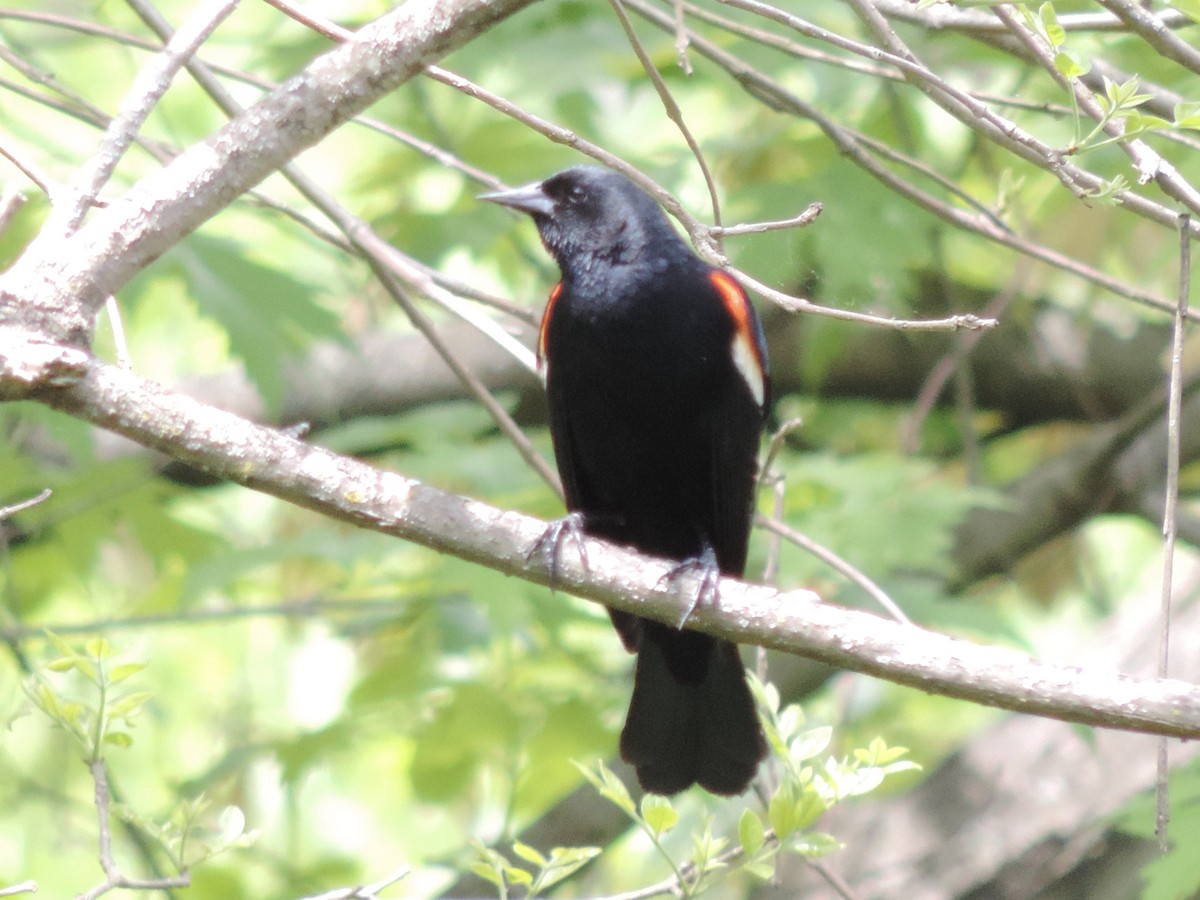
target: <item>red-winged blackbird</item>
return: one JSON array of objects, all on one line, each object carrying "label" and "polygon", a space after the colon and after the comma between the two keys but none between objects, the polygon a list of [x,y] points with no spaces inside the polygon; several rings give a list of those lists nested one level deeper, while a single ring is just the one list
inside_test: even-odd
[{"label": "red-winged blackbird", "polygon": [[[539,333],[539,358],[546,381],[553,444],[569,510],[581,515],[584,532],[682,562],[682,567],[741,576],[745,565],[756,474],[756,455],[768,397],[767,364],[761,326],[744,293],[731,277],[701,261],[675,232],[654,200],[622,175],[593,167],[576,167],[527,187],[485,195],[486,199],[530,214],[563,275],[546,306]],[[738,794],[748,786],[767,750],[736,644],[610,609],[611,618],[626,647],[638,655],[632,699],[620,743],[622,757],[635,767],[643,789],[671,795],[697,783],[715,794]]]}]

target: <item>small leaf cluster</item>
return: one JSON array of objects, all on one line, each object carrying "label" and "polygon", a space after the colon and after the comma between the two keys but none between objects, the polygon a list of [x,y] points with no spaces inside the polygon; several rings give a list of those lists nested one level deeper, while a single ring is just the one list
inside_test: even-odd
[{"label": "small leaf cluster", "polygon": [[764,730],[780,772],[779,783],[767,803],[765,820],[751,808],[744,811],[739,824],[739,836],[747,869],[761,877],[770,877],[776,856],[781,849],[811,858],[827,855],[842,846],[835,837],[812,828],[823,813],[843,800],[875,791],[887,775],[921,768],[916,763],[904,759],[906,747],[889,747],[881,737],[874,738],[867,748],[855,748],[850,755],[840,758],[827,753],[834,735],[831,726],[807,727],[802,709],[796,703],[782,707],[776,687],[751,679],[751,686],[763,714]]},{"label": "small leaf cluster", "polygon": [[[116,687],[146,668],[146,662],[120,662],[113,647],[105,638],[90,638],[80,651],[56,635],[48,634],[49,638],[58,653],[30,678],[24,687],[26,695],[37,707],[79,742],[89,762],[100,759],[106,746],[128,748],[132,743],[131,729],[152,694],[142,691],[117,691]],[[81,698],[56,687],[48,673],[75,674],[82,683],[93,689],[91,698]]]},{"label": "small leaf cluster", "polygon": [[600,854],[600,849],[595,847],[552,848],[549,858],[524,842],[516,841],[512,845],[513,854],[532,868],[527,868],[512,861],[497,850],[477,844],[478,859],[470,866],[473,872],[497,887],[500,899],[507,900],[510,888],[517,887],[523,890],[526,897],[535,897],[572,874]]},{"label": "small leaf cluster", "polygon": [[218,808],[209,798],[202,795],[189,800],[181,801],[168,819],[160,821],[138,817],[127,807],[122,807],[120,813],[123,820],[137,825],[140,831],[156,840],[178,872],[184,872],[228,850],[252,846],[258,838],[259,831],[247,829],[245,813],[237,806],[229,805]]},{"label": "small leaf cluster", "polygon": [[[23,688],[33,704],[81,745],[87,763],[105,768],[104,749],[109,747],[128,748],[133,744],[132,729],[152,693],[120,687],[146,669],[148,662],[121,661],[121,652],[103,637],[90,638],[79,649],[53,633],[47,635],[57,654],[35,671]],[[170,816],[163,820],[142,819],[127,805],[117,805],[113,810],[123,821],[137,825],[138,831],[156,840],[179,873],[224,851],[253,843],[258,833],[246,829],[245,813],[233,805],[217,808],[203,795],[180,802]],[[75,684],[58,684],[74,675]]]},{"label": "small leaf cluster", "polygon": [[[881,737],[841,758],[828,753],[834,732],[830,726],[807,727],[799,705],[782,707],[777,689],[750,676],[751,687],[759,706],[764,731],[772,754],[777,785],[764,800],[763,809],[745,808],[738,821],[736,838],[714,832],[711,818],[692,831],[690,853],[681,861],[667,848],[664,838],[681,825],[681,815],[670,799],[648,793],[637,803],[619,777],[599,761],[593,767],[577,766],[601,796],[618,807],[641,830],[674,873],[672,891],[689,898],[699,895],[734,866],[762,879],[771,878],[780,850],[811,858],[824,856],[842,847],[837,838],[813,828],[823,813],[838,802],[876,790],[887,775],[920,768],[917,764],[904,759],[906,748],[888,746]],[[507,873],[508,860],[494,851],[486,850],[483,863],[476,864],[475,871],[503,889],[505,878],[508,884],[533,883],[529,872]],[[539,865],[554,864],[556,856],[547,861],[514,848],[520,856]],[[600,852],[595,847],[572,852],[587,852],[589,860]]]},{"label": "small leaf cluster", "polygon": [[[1102,115],[1089,133],[1081,138],[1079,111],[1074,93],[1069,93],[1075,117],[1076,135],[1066,152],[1076,154],[1095,149],[1117,141],[1133,138],[1150,132],[1171,129],[1200,129],[1200,103],[1182,102],[1175,106],[1171,120],[1142,112],[1139,108],[1152,98],[1150,94],[1139,92],[1139,76],[1135,75],[1122,82],[1115,82],[1107,77],[1103,77],[1104,93],[1095,96]],[[1058,72],[1066,79],[1078,78],[1091,70],[1091,64],[1066,48],[1068,34],[1060,23],[1053,3],[1045,2],[1035,11],[1027,5],[1020,8],[1026,26],[1040,37],[1054,53],[1054,65]],[[1128,188],[1123,179],[1114,179],[1088,196],[1105,203],[1113,202],[1113,197]],[[1120,135],[1103,137],[1105,130],[1114,120],[1121,122],[1123,127]]]}]

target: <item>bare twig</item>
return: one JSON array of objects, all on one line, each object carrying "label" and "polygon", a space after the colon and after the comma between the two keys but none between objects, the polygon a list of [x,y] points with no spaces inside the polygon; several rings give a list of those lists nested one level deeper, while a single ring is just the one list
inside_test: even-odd
[{"label": "bare twig", "polygon": [[48,488],[41,491],[38,495],[23,501],[4,507],[0,507],[0,523],[13,515],[43,502],[51,496],[52,491]]},{"label": "bare twig", "polygon": [[756,514],[755,523],[768,531],[785,539],[814,556],[861,588],[879,604],[882,609],[896,621],[905,625],[914,625],[908,617],[877,583],[864,573],[829,549],[812,540],[805,535],[776,518],[771,518]]},{"label": "bare twig", "polygon": [[265,0],[268,4],[309,29],[335,42],[341,43],[353,38],[353,32],[340,26],[328,20],[309,15],[285,0]]},{"label": "bare twig", "polygon": [[173,612],[81,621],[66,621],[35,625],[0,625],[0,640],[7,642],[22,642],[47,639],[47,631],[59,636],[103,634],[124,630],[142,630],[180,626],[188,628],[209,624],[216,625],[245,619],[266,618],[294,619],[319,618],[331,620],[355,616],[383,619],[398,609],[398,601],[394,599],[358,599],[340,597],[336,599],[304,598],[272,604],[205,609],[186,609]]},{"label": "bare twig", "polygon": [[748,289],[768,299],[791,312],[801,312],[817,314],[832,318],[900,330],[938,331],[977,330],[990,329],[997,324],[995,320],[980,317],[973,314],[961,314],[940,319],[924,320],[908,320],[824,306],[776,290],[756,280],[740,270],[730,267],[731,274]]},{"label": "bare twig", "polygon": [[769,232],[775,230],[783,230],[807,226],[813,222],[823,210],[823,205],[819,202],[813,202],[808,205],[803,212],[792,218],[784,220],[756,223],[747,223],[730,226],[713,225],[710,229],[710,233],[716,237],[737,236]]},{"label": "bare twig", "polygon": [[161,171],[139,181],[127,194],[92,216],[68,242],[40,235],[3,277],[5,302],[22,304],[24,318],[46,332],[78,342],[87,341],[97,309],[138,271],[271,173],[435,60],[528,4],[532,0],[446,0],[433,7],[427,4],[403,4],[362,28],[351,41],[328,52],[242,113],[209,139],[180,154]]},{"label": "bare twig", "polygon": [[[638,38],[621,0],[609,0],[631,46],[660,98],[668,117],[676,125],[696,160],[705,181],[710,196],[713,224],[719,227],[721,223],[720,203],[715,179],[699,145],[686,123],[681,110]],[[686,30],[679,28],[676,34],[685,34]],[[708,233],[710,237],[715,237],[711,229]]]},{"label": "bare twig", "polygon": [[[1178,305],[1173,327],[1167,423],[1167,450],[1164,509],[1163,514],[1163,572],[1162,576],[1158,670],[1159,677],[1167,678],[1169,671],[1169,648],[1174,557],[1177,532],[1177,513],[1181,456],[1180,452],[1181,414],[1183,383],[1182,368],[1189,299],[1191,250],[1187,227],[1189,215],[1181,214],[1180,227],[1179,288]],[[1161,853],[1168,851],[1169,796],[1168,789],[1169,764],[1167,741],[1161,740],[1158,747],[1155,827]]]},{"label": "bare twig", "polygon": [[123,874],[113,855],[110,816],[111,796],[108,783],[106,766],[103,758],[89,760],[88,764],[95,786],[95,801],[99,830],[99,860],[106,877],[105,881],[79,896],[79,900],[93,900],[113,890],[120,889],[150,891],[158,891],[190,886],[190,877],[186,872],[179,875],[165,878],[139,879],[131,878]]},{"label": "bare twig", "polygon": [[[1118,295],[1162,311],[1174,310],[1174,303],[1140,287],[1120,281],[1060,252],[997,227],[987,218],[971,215],[933,197],[881,166],[865,149],[857,134],[832,120],[818,108],[802,99],[734,54],[692,31],[690,44],[694,50],[723,68],[749,92],[771,108],[811,120],[826,133],[838,149],[872,176],[897,193],[958,228],[978,234],[1033,258],[1077,275]],[[1123,205],[1161,224],[1176,223],[1176,214],[1160,204],[1154,204],[1132,193],[1120,197]],[[672,19],[642,0],[625,0],[626,5],[663,28],[672,27]],[[1100,187],[1104,182],[1099,178],[1084,172],[1090,189]],[[1193,223],[1192,234],[1198,234],[1198,227]]]},{"label": "bare twig", "polygon": [[[1097,122],[1103,122],[1103,130],[1117,140],[1118,145],[1130,156],[1138,173],[1138,182],[1144,184],[1153,180],[1168,195],[1192,212],[1200,215],[1200,192],[1179,174],[1175,166],[1137,137],[1124,139],[1124,121],[1106,116],[1089,88],[1079,79],[1067,79],[1057,69],[1051,49],[1025,26],[1010,9],[1002,4],[993,8],[994,13],[1028,49],[1051,77],[1068,90],[1072,91],[1081,109]],[[1123,205],[1133,194],[1129,190],[1116,193],[1116,197]],[[1189,222],[1184,233],[1192,235],[1192,227]]]},{"label": "bare twig", "polygon": [[304,898],[304,900],[377,900],[377,895],[390,886],[404,879],[411,872],[411,867],[405,866],[397,869],[385,878],[371,884],[334,890]]},{"label": "bare twig", "polygon": [[102,187],[110,178],[120,159],[132,144],[145,119],[168,88],[175,74],[215,29],[237,6],[239,0],[210,0],[207,4],[194,11],[155,61],[140,70],[118,114],[111,120],[98,148],[91,160],[82,167],[69,200],[56,207],[45,227],[45,233],[63,237],[75,230],[94,203]]},{"label": "bare twig", "polygon": [[28,880],[0,889],[0,897],[9,897],[18,895],[24,893],[35,893],[38,889],[37,882],[32,880]]},{"label": "bare twig", "polygon": [[27,201],[26,195],[19,191],[13,190],[5,190],[0,196],[0,235],[7,229],[17,214]]},{"label": "bare twig", "polygon": [[[399,141],[447,168],[455,170],[490,190],[500,190],[504,183],[487,171],[471,165],[444,148],[402,131],[378,119],[361,115],[351,120],[356,124]],[[153,52],[160,50],[162,45],[142,37],[93,23],[49,13],[4,8],[0,10],[0,19],[10,19],[37,23],[116,41],[122,44]],[[340,42],[353,34],[335,25],[303,14],[281,0],[271,3],[303,23],[312,22],[315,30],[333,40]],[[217,64],[205,62],[205,66],[220,75],[267,91],[278,89],[279,83],[249,73]],[[105,126],[109,118],[98,109],[93,107],[93,115],[84,119]],[[57,105],[61,112],[76,116],[83,115],[78,111]],[[35,102],[48,103],[47,97],[30,96]],[[15,88],[0,79],[0,85]]]},{"label": "bare twig", "polygon": [[[942,4],[922,8],[906,0],[873,0],[884,15],[934,30],[952,30],[974,35],[1002,32],[1005,28],[989,16],[985,11]],[[1126,32],[1130,29],[1125,22],[1109,13],[1059,13],[1058,24],[1067,32]],[[1178,10],[1164,10],[1155,17],[1164,28],[1179,28],[1194,24],[1186,14]]]},{"label": "bare twig", "polygon": [[0,155],[6,159],[24,175],[44,194],[49,198],[54,199],[57,195],[57,190],[52,184],[49,178],[41,172],[35,164],[26,159],[0,141]]},{"label": "bare twig", "polygon": [[1200,51],[1174,34],[1159,16],[1129,0],[1098,0],[1099,5],[1105,8],[1163,57],[1169,59],[1195,74],[1200,74]]},{"label": "bare twig", "polygon": [[[436,324],[413,303],[400,279],[416,286],[418,290],[454,311],[503,347],[531,371],[537,370],[530,351],[506,333],[492,320],[476,315],[441,288],[426,273],[405,264],[404,258],[393,251],[365,222],[353,215],[290,162],[279,170],[296,188],[340,229],[348,241],[369,264],[384,288],[469,391],[491,416],[522,457],[549,486],[561,495],[562,489],[557,475],[505,409],[467,365],[455,355],[438,331]],[[189,67],[192,74],[231,118],[242,111],[237,103],[211,76],[202,64],[192,63]],[[169,28],[154,9],[139,0],[130,1],[149,26],[165,40],[169,35]]]}]

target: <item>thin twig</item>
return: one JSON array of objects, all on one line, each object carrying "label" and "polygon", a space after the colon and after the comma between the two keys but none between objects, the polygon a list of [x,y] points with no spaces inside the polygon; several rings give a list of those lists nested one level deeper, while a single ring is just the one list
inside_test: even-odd
[{"label": "thin twig", "polygon": [[[1001,5],[993,8],[994,13],[1028,49],[1051,77],[1066,89],[1072,91],[1080,108],[1097,122],[1102,122],[1105,133],[1116,139],[1117,144],[1131,159],[1138,173],[1138,181],[1141,185],[1153,180],[1162,191],[1192,212],[1200,215],[1200,192],[1179,174],[1175,166],[1137,137],[1124,139],[1124,124],[1122,120],[1105,116],[1092,91],[1079,79],[1067,79],[1058,71],[1052,50],[1024,25],[1009,8]],[[1130,191],[1121,191],[1114,196],[1124,205]],[[1183,234],[1192,234],[1190,223]]]},{"label": "thin twig", "polygon": [[792,312],[801,312],[815,314],[837,319],[905,331],[909,330],[932,331],[983,330],[995,327],[997,321],[970,314],[960,314],[940,319],[926,320],[908,320],[824,306],[774,289],[758,281],[740,270],[730,267],[729,271],[737,280],[751,291]]},{"label": "thin twig", "polygon": [[88,766],[95,785],[94,798],[97,814],[99,833],[98,838],[99,860],[106,877],[105,881],[79,896],[79,900],[93,900],[115,889],[159,891],[190,886],[190,876],[186,873],[165,878],[137,879],[128,877],[123,874],[113,855],[110,816],[111,799],[105,762],[101,757],[89,761]]},{"label": "thin twig", "polygon": [[1104,7],[1164,58],[1171,60],[1194,74],[1200,74],[1200,51],[1170,31],[1159,17],[1129,0],[1097,0],[1100,6]]},{"label": "thin twig", "polygon": [[239,0],[212,0],[192,13],[154,61],[140,70],[117,115],[111,120],[99,146],[89,162],[82,166],[69,201],[56,208],[44,229],[49,233],[65,236],[77,229],[114,171],[119,161],[132,144],[146,118],[168,88],[173,77],[215,29],[238,5]]},{"label": "thin twig", "polygon": [[[361,115],[355,117],[351,122],[401,142],[445,167],[459,172],[489,190],[500,190],[504,183],[487,171],[471,165],[443,148],[400,130],[380,120]],[[28,10],[0,9],[0,19],[10,19],[46,25],[115,41],[125,45],[152,52],[160,50],[162,45],[140,36],[69,17]],[[212,72],[268,92],[279,87],[279,83],[239,70],[209,62],[203,62]],[[318,31],[333,40],[343,40],[352,33],[326,22],[313,20]],[[279,0],[271,3],[299,21],[306,22],[312,19]],[[96,108],[102,128],[109,118]],[[79,111],[63,109],[60,104],[59,110],[77,116]],[[44,98],[30,97],[37,102],[47,102]],[[0,79],[0,85],[8,85]]]},{"label": "thin twig", "polygon": [[[934,31],[951,30],[973,35],[990,34],[1003,31],[1003,27],[982,10],[956,7],[948,3],[922,8],[908,0],[873,0],[884,14]],[[1066,32],[1129,32],[1128,24],[1107,13],[1059,13],[1058,23]],[[1179,10],[1163,10],[1156,18],[1162,27],[1174,29],[1195,24],[1186,14]]]},{"label": "thin twig", "polygon": [[[281,166],[280,173],[340,229],[349,242],[370,265],[382,285],[448,366],[491,416],[522,457],[547,484],[561,496],[562,488],[557,475],[506,410],[464,362],[460,360],[439,333],[436,324],[413,303],[402,281],[449,307],[511,353],[528,368],[535,371],[536,365],[529,351],[509,336],[493,322],[472,314],[422,272],[404,268],[402,256],[387,253],[388,245],[362,220],[354,216],[301,171],[293,162]],[[233,116],[239,112],[239,105],[210,75],[202,64],[192,60],[189,71],[227,114]],[[147,24],[166,41],[170,29],[156,12],[140,0],[131,0],[131,4]]]},{"label": "thin twig", "polygon": [[[1188,233],[1188,213],[1180,216],[1179,292],[1177,310],[1173,327],[1167,423],[1167,450],[1164,509],[1163,514],[1163,569],[1161,591],[1160,629],[1158,655],[1158,676],[1164,679],[1169,673],[1169,648],[1174,555],[1177,532],[1177,515],[1181,453],[1182,368],[1189,300],[1191,248]],[[1168,849],[1169,797],[1168,786],[1169,764],[1167,739],[1160,739],[1158,747],[1155,826],[1160,852],[1165,854]]]},{"label": "thin twig", "polygon": [[[713,224],[719,227],[721,223],[720,203],[715,179],[699,145],[685,121],[681,110],[638,38],[621,0],[609,0],[625,33],[630,45],[659,96],[667,115],[679,130],[697,162],[706,184],[710,198]],[[709,237],[716,237],[710,228]],[[680,28],[680,33],[686,32]]]},{"label": "thin twig", "polygon": [[16,190],[5,190],[0,197],[0,235],[7,229],[20,210],[27,201],[26,194]]},{"label": "thin twig", "polygon": [[895,602],[867,575],[829,549],[813,541],[805,535],[781,521],[756,514],[755,519],[756,524],[775,534],[780,536],[808,552],[860,587],[867,593],[896,621],[905,625],[914,625]]},{"label": "thin twig", "polygon": [[340,26],[328,20],[311,16],[285,0],[264,0],[267,4],[275,8],[305,27],[331,40],[339,43],[349,40],[353,37],[353,32]]},{"label": "thin twig", "polygon": [[47,488],[41,491],[38,495],[23,501],[4,507],[0,507],[0,523],[18,512],[23,511],[43,502],[50,497],[52,493],[51,489]]},{"label": "thin twig", "polygon": [[714,225],[710,229],[710,233],[717,237],[736,236],[763,233],[775,230],[783,230],[808,226],[819,216],[823,209],[823,204],[819,202],[811,202],[805,210],[796,216],[785,220],[741,224],[729,226]]},{"label": "thin twig", "polygon": [[687,51],[688,47],[688,38],[685,26],[685,3],[681,0],[673,0],[676,23],[675,46],[677,57],[677,62],[681,70],[687,75],[691,75],[693,71]]},{"label": "thin twig", "polygon": [[73,635],[105,634],[120,630],[140,630],[180,626],[188,628],[209,624],[221,625],[233,621],[252,618],[300,619],[321,617],[327,619],[352,616],[382,618],[402,610],[403,604],[399,599],[334,599],[308,598],[268,605],[186,610],[176,612],[72,622],[44,623],[36,625],[14,625],[0,627],[0,640],[7,642],[21,642],[47,639],[47,632],[62,636]]},{"label": "thin twig", "polygon": [[[1125,283],[1055,250],[997,227],[990,221],[967,213],[941,201],[895,175],[867,153],[857,134],[832,120],[817,107],[805,101],[739,57],[692,31],[691,48],[724,69],[752,95],[773,109],[808,119],[822,129],[840,151],[869,174],[900,195],[960,229],[980,235],[1023,254],[1083,278],[1120,296],[1161,311],[1173,311],[1174,303],[1136,285]],[[1120,195],[1122,205],[1160,224],[1177,222],[1176,214],[1162,205],[1152,203],[1131,192]],[[642,0],[625,0],[627,5],[662,28],[673,27],[672,19]],[[1093,180],[1088,183],[1092,189],[1104,184],[1098,177],[1083,173]],[[1195,237],[1200,231],[1194,223],[1191,232]]]},{"label": "thin twig", "polygon": [[404,879],[412,871],[410,866],[402,866],[384,878],[374,883],[355,887],[337,889],[320,894],[304,898],[304,900],[377,900],[377,895],[388,887]]},{"label": "thin twig", "polygon": [[[919,449],[921,428],[954,372],[962,365],[983,336],[984,332],[964,330],[958,334],[952,349],[940,359],[927,376],[913,403],[913,409],[902,424],[899,444],[904,452],[914,454]],[[987,318],[998,322],[1002,314],[1016,297],[1018,292],[1017,282],[1012,281],[984,308],[982,314]]]},{"label": "thin twig", "polygon": [[37,165],[26,159],[0,141],[0,154],[11,163],[44,194],[52,200],[57,196],[57,191],[47,176],[42,173]]}]

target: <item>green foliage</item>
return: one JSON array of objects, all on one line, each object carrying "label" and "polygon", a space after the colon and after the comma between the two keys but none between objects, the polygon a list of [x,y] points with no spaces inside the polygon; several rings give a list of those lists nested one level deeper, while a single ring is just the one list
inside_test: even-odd
[{"label": "green foliage", "polygon": [[[59,655],[44,662],[44,668],[36,672],[25,686],[26,696],[57,725],[79,742],[87,761],[100,760],[107,745],[127,749],[133,742],[131,731],[152,694],[144,691],[113,690],[145,668],[146,662],[116,662],[113,646],[104,637],[88,640],[81,652],[56,635],[48,634]],[[78,676],[74,679],[89,691],[94,688],[95,696],[85,696],[56,687],[49,673]]]},{"label": "green foliage", "polygon": [[[106,638],[94,637],[77,647],[55,634],[46,635],[56,653],[36,668],[24,686],[25,696],[55,725],[67,733],[78,746],[97,780],[96,801],[98,813],[110,817],[108,776],[95,774],[96,767],[110,769],[105,752],[111,749],[128,750],[134,745],[133,729],[152,698],[151,692],[131,689],[127,682],[141,677],[148,664],[143,661],[122,661],[122,655]],[[152,820],[140,818],[128,804],[114,809],[119,819],[159,845],[174,871],[182,873],[224,851],[252,845],[258,836],[247,829],[243,810],[230,804],[219,809],[205,796],[200,796],[180,802],[167,817]],[[101,776],[106,783],[102,793],[99,787]]]},{"label": "green foliage", "polygon": [[[94,790],[77,758],[106,758],[126,799],[115,818],[150,836],[155,859],[174,867],[198,864],[187,898],[296,898],[411,864],[406,893],[436,896],[475,839],[502,849],[477,851],[474,869],[506,895],[542,894],[571,876],[590,894],[629,892],[646,858],[690,892],[736,893],[738,872],[768,879],[781,852],[819,858],[839,846],[821,822],[830,805],[864,795],[873,804],[917,775],[879,733],[927,761],[949,754],[991,715],[961,703],[885,686],[849,712],[825,689],[804,700],[815,725],[768,687],[758,687],[773,752],[774,788],[760,805],[632,797],[602,766],[581,775],[570,760],[610,757],[628,692],[629,661],[600,608],[226,485],[199,488],[163,479],[159,461],[111,443],[77,420],[30,402],[0,405],[0,504],[53,488],[51,499],[1,525],[0,624],[10,651],[0,658],[1,884],[36,876],[45,896],[74,896],[95,866]],[[755,44],[686,11],[686,22],[849,130],[955,179],[961,195],[893,159],[881,163],[960,210],[977,203],[1002,225],[1149,290],[1174,292],[1173,248],[1116,205],[1132,178],[1104,123],[1153,142],[1200,129],[1193,75],[1165,65],[1135,36],[1064,29],[1062,20],[1084,4],[1020,4],[1063,76],[1076,79],[1101,59],[1130,74],[1104,85],[1105,122],[1093,129],[1051,77],[948,32],[903,34],[949,80],[1025,106],[992,105],[1051,145],[1073,151],[1105,179],[1083,205],[1048,172],[988,149],[907,85]],[[825,210],[811,227],[727,239],[731,259],[768,284],[844,308],[907,317],[930,314],[926,273],[979,290],[980,304],[1017,288],[1078,325],[1126,334],[1143,320],[1102,290],[1049,268],[1017,266],[1010,250],[959,232],[855,166],[816,123],[762,104],[693,49],[691,76],[675,66],[674,36],[636,23],[717,176],[726,224],[787,218],[817,199]],[[1157,543],[1102,522],[1088,526],[1080,553],[1056,550],[1054,589],[998,578],[969,597],[946,595],[955,529],[971,507],[996,500],[965,477],[968,423],[948,407],[931,412],[917,454],[899,445],[908,400],[782,395],[778,416],[803,415],[804,427],[779,458],[785,520],[865,571],[921,623],[1037,648],[1054,639],[1040,605],[1089,622],[1116,601],[1090,596],[1077,571],[1098,557],[1096,582],[1122,597]],[[222,403],[227,376],[241,369],[269,421],[297,397],[287,375],[316,344],[411,330],[359,260],[319,236],[329,225],[278,178],[224,212],[149,266],[117,295],[135,373]],[[704,182],[605,4],[571,0],[532,6],[454,54],[447,65],[640,166],[703,218],[710,213]],[[530,227],[473,199],[485,187],[411,145],[352,123],[296,163],[399,250],[449,276],[536,309],[557,276]],[[339,418],[307,439],[457,492],[548,518],[562,508],[473,400],[451,400],[364,418],[346,396]],[[99,129],[61,110],[117,110],[149,51],[96,35],[0,15],[0,43],[50,77],[28,81],[34,94],[68,91],[54,108],[5,86],[0,92],[3,144],[56,184],[69,184],[96,145]],[[381,101],[370,114],[514,184],[581,161],[578,153],[438,83],[415,81]],[[264,4],[242,4],[200,56],[275,80],[297,73],[329,43]],[[637,826],[634,838],[605,847],[534,849],[511,839],[587,779]],[[1036,468],[1077,433],[1057,422],[1006,437],[990,411],[981,466],[992,484]],[[141,133],[174,151],[213,132],[224,119],[183,75]],[[50,201],[4,161],[0,195],[19,189],[30,199],[0,233],[0,268],[15,260],[47,216]],[[850,344],[848,327],[806,318],[806,355],[776,365],[804,367],[807,384],[820,385]],[[805,553],[783,548],[779,584],[812,587],[832,602],[863,603],[859,590]],[[498,395],[546,457],[551,453],[535,391],[512,381]],[[56,13],[149,37],[123,4],[56,3]],[[858,39],[865,33],[843,4],[809,4],[799,14]],[[1148,870],[1148,885],[1196,884],[1182,848]],[[106,201],[161,164],[137,148],[122,159]],[[355,27],[393,4],[367,0],[335,5],[340,25]],[[1184,96],[1168,122],[1145,111],[1149,83]],[[1006,312],[1045,353],[1035,311],[1019,297]],[[1175,828],[1189,835],[1190,796],[1180,782]],[[750,577],[761,573],[770,539],[755,534]],[[100,321],[95,352],[113,358],[112,326]],[[164,0],[162,14],[180,24],[195,4]],[[253,856],[209,857],[255,838]],[[138,847],[117,828],[118,851],[130,859]],[[1197,0],[1169,3],[1200,21]],[[47,4],[17,0],[16,8],[41,14]],[[258,89],[229,82],[245,103]]]},{"label": "green foliage", "polygon": [[[782,851],[817,859],[841,848],[837,838],[812,827],[829,808],[847,799],[876,791],[886,776],[921,768],[905,758],[906,748],[889,747],[881,737],[841,758],[828,753],[834,730],[828,726],[805,728],[804,714],[797,704],[782,706],[777,689],[750,676],[751,688],[758,704],[771,755],[766,783],[776,783],[766,799],[765,809],[745,806],[728,834],[714,833],[715,817],[706,817],[690,830],[691,846],[682,856],[672,852],[664,839],[685,822],[674,800],[648,793],[636,804],[621,780],[601,762],[579,769],[602,797],[620,809],[648,839],[674,875],[672,888],[686,897],[695,897],[727,879],[732,871],[741,870],[763,880],[773,877],[776,857]],[[730,799],[721,806],[738,806],[744,801]]]},{"label": "green foliage", "polygon": [[520,888],[523,897],[534,898],[561,881],[569,877],[602,852],[596,847],[552,848],[549,858],[518,840],[511,845],[514,855],[533,868],[526,868],[511,861],[498,851],[477,844],[478,859],[470,866],[473,872],[496,886],[501,898],[507,898],[511,887]]}]

